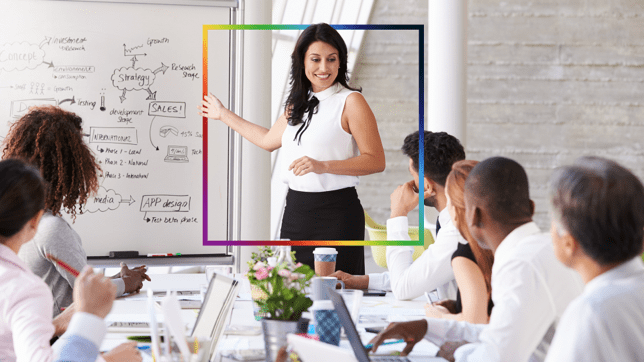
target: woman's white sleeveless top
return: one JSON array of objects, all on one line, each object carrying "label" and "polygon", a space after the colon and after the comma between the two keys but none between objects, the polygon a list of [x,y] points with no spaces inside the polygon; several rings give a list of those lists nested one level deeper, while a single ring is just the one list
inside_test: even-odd
[{"label": "woman's white sleeveless top", "polygon": [[[353,91],[343,87],[340,83],[336,83],[330,87],[319,93],[312,93],[319,99],[318,112],[312,118],[309,126],[301,136],[301,141],[299,146],[295,136],[302,124],[295,126],[287,125],[282,137],[282,171],[282,180],[293,190],[307,192],[322,192],[357,186],[359,182],[358,176],[338,175],[326,173],[318,174],[311,172],[303,176],[295,176],[292,170],[288,170],[289,166],[296,160],[304,156],[320,161],[345,160],[359,155],[359,150],[353,136],[342,129],[341,118],[346,99]],[[309,117],[307,112],[303,117]]]}]

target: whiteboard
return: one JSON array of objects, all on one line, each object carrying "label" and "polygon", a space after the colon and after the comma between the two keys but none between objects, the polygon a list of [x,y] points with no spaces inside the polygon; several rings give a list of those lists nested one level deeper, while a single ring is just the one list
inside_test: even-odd
[{"label": "whiteboard", "polygon": [[[52,103],[75,113],[82,118],[86,142],[97,158],[103,171],[98,194],[89,200],[72,226],[80,235],[88,257],[108,256],[110,251],[137,251],[141,254],[156,253],[207,254],[225,253],[225,247],[203,246],[203,123],[198,111],[203,89],[202,42],[203,24],[230,24],[232,1],[174,1],[175,5],[167,1],[110,2],[92,1],[0,1],[0,135],[6,135],[11,123],[27,112],[29,106]],[[228,204],[228,129],[222,122],[209,125],[209,158],[220,160],[210,170],[209,188],[219,191],[211,194],[209,237],[226,240]],[[210,82],[209,89],[227,103],[231,43],[225,32],[219,32],[217,52],[209,67],[209,79],[225,79],[225,82]]]}]

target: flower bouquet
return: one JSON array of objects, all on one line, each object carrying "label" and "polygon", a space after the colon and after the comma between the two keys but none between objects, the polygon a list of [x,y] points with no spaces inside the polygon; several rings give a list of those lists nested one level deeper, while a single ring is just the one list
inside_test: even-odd
[{"label": "flower bouquet", "polygon": [[[310,298],[306,297],[305,288],[309,286],[310,280],[314,275],[314,271],[309,266],[299,263],[293,264],[286,262],[277,263],[277,258],[273,256],[273,250],[267,246],[259,247],[260,252],[252,254],[251,259],[248,263],[249,269],[247,276],[251,286],[251,290],[258,298],[253,297],[254,301],[266,316],[274,320],[296,321],[300,319],[302,312],[306,311],[313,303]],[[295,259],[292,251],[291,260]]]},{"label": "flower bouquet", "polygon": [[272,256],[273,252],[269,247],[260,247],[260,253],[252,253],[252,260],[248,262],[249,268],[247,276],[252,288],[259,289],[263,294],[261,298],[254,300],[263,316],[262,323],[267,361],[274,361],[280,348],[286,344],[286,334],[291,333],[306,333],[308,328],[308,320],[301,318],[303,312],[312,306],[313,302],[306,296],[305,289],[310,283],[310,279],[316,274],[309,266],[294,262],[294,252],[285,257],[284,253],[276,257]]}]

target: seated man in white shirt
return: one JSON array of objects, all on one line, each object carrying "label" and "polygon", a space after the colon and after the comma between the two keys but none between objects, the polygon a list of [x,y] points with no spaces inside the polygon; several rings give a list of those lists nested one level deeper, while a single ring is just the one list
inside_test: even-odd
[{"label": "seated man in white shirt", "polygon": [[592,157],[585,157],[577,160],[574,165],[560,168],[551,176],[550,193],[551,214],[553,218],[551,230],[556,257],[563,263],[578,272],[586,284],[583,294],[569,305],[561,319],[546,361],[641,361],[644,342],[644,265],[640,257],[643,248],[644,230],[644,187],[639,179],[628,170],[610,160]]},{"label": "seated man in white shirt", "polygon": [[[386,253],[388,272],[357,276],[338,271],[331,275],[337,277],[345,283],[347,289],[370,289],[391,290],[397,299],[412,299],[437,289],[440,300],[455,299],[457,289],[451,264],[451,257],[460,242],[466,242],[451,221],[449,213],[446,207],[445,182],[454,163],[465,159],[465,152],[458,139],[444,132],[436,132],[424,131],[424,205],[436,208],[439,212],[437,223],[435,242],[428,247],[419,258],[414,261],[412,257],[414,246],[387,246]],[[408,213],[418,206],[419,164],[419,131],[406,136],[402,149],[403,153],[409,157],[409,171],[414,179],[400,186],[391,194],[391,218],[387,220],[387,240],[410,240],[408,232]]]},{"label": "seated man in white shirt", "polygon": [[494,307],[488,324],[474,324],[443,319],[430,319],[392,324],[372,341],[375,346],[388,338],[403,338],[409,342],[404,351],[408,353],[416,342],[424,338],[441,347],[440,356],[452,361],[506,361],[519,362],[544,360],[558,321],[568,304],[581,293],[583,284],[580,278],[556,259],[550,237],[542,233],[532,219],[535,204],[530,200],[527,175],[521,165],[507,158],[495,157],[479,163],[471,172],[466,181],[465,187],[466,221],[472,235],[481,246],[493,250],[495,257],[491,278]]}]

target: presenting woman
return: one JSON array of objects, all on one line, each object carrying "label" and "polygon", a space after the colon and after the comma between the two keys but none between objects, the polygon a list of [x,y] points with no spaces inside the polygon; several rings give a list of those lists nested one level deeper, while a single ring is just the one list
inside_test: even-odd
[{"label": "presenting woman", "polygon": [[[222,121],[249,141],[270,152],[281,147],[284,164],[288,166],[281,170],[283,180],[289,186],[281,229],[280,238],[294,240],[364,240],[364,213],[355,188],[359,182],[358,177],[384,171],[385,157],[375,117],[360,91],[348,85],[347,55],[346,45],[337,31],[327,24],[315,24],[305,29],[299,38],[292,53],[291,86],[284,112],[270,129],[248,122],[225,108],[214,95],[205,96],[200,108],[202,116]],[[364,274],[364,246],[354,247],[336,247],[338,253],[336,268],[354,274]],[[298,260],[313,267],[312,250],[316,247],[294,246]]]},{"label": "presenting woman", "polygon": [[426,315],[435,318],[445,318],[479,324],[484,324],[488,323],[493,305],[491,299],[491,271],[494,258],[492,251],[481,248],[471,235],[465,221],[464,187],[467,177],[478,161],[463,160],[453,164],[452,169],[446,180],[446,186],[447,207],[453,222],[461,234],[469,242],[465,244],[458,243],[457,250],[453,253],[451,262],[458,288],[457,300],[448,300],[425,305]]},{"label": "presenting woman", "polygon": [[[35,107],[13,124],[4,141],[3,158],[16,158],[24,160],[39,169],[46,184],[45,212],[41,220],[38,232],[32,240],[21,248],[19,255],[32,272],[42,278],[52,291],[54,298],[53,316],[57,316],[72,303],[74,276],[54,262],[46,258],[47,253],[57,256],[64,262],[77,270],[82,270],[88,262],[80,237],[60,215],[62,209],[66,210],[75,221],[77,212],[91,194],[96,192],[99,186],[97,173],[100,169],[92,153],[82,138],[82,119],[75,114],[53,106]],[[143,266],[130,270],[123,263],[121,272],[112,278],[117,288],[117,295],[138,291],[142,286],[143,279],[149,279]]]}]

